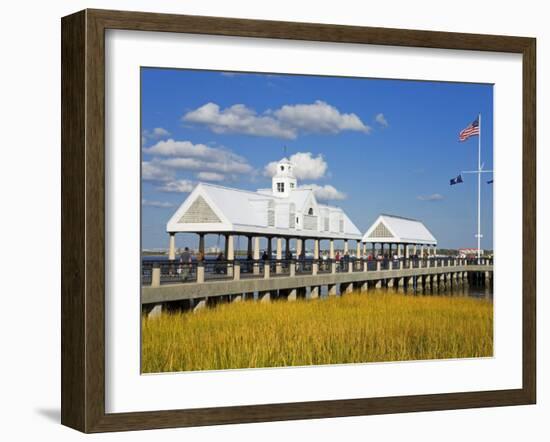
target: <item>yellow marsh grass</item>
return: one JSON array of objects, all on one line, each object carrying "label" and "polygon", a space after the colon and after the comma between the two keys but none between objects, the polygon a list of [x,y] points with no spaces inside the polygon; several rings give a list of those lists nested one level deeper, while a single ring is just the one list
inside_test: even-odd
[{"label": "yellow marsh grass", "polygon": [[418,296],[379,293],[367,295],[352,294],[327,300],[261,303],[251,301],[234,304],[225,304],[195,313],[187,312],[162,315],[152,319],[142,318],[142,369],[145,373],[174,371],[312,365],[346,363],[437,359],[493,356],[493,310],[491,301],[459,297]]}]

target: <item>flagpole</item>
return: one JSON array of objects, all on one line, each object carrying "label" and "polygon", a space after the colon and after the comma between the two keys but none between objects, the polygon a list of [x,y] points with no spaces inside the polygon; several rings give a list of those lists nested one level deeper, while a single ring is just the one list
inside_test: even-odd
[{"label": "flagpole", "polygon": [[480,262],[481,238],[481,201],[480,203],[481,197],[481,164],[481,112],[478,115],[478,124],[479,128],[478,143],[478,204],[477,237],[477,249],[478,247],[477,253],[478,263]]}]

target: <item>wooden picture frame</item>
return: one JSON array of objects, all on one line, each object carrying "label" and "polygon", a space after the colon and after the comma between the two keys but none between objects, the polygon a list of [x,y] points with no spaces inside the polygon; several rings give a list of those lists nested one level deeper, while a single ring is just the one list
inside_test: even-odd
[{"label": "wooden picture frame", "polygon": [[[317,418],[529,404],[535,403],[536,395],[536,151],[536,73],[535,68],[536,42],[533,38],[301,23],[99,10],[85,10],[62,18],[62,402],[61,420],[63,424],[84,432],[97,432]],[[490,51],[521,54],[523,66],[523,322],[523,385],[519,389],[305,402],[109,414],[105,412],[105,152],[105,33],[106,29],[114,29],[299,40],[465,50]]]}]

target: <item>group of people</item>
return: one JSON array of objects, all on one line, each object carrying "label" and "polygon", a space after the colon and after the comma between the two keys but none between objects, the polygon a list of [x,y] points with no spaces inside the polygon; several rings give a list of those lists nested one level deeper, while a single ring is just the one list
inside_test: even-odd
[{"label": "group of people", "polygon": [[[185,247],[179,258],[178,272],[182,280],[186,281],[189,277],[193,267],[192,265],[193,261],[200,262],[206,260],[204,255],[200,250],[195,254],[189,250],[189,247]],[[338,270],[343,271],[347,269],[351,258],[350,254],[346,251],[342,253],[337,250],[334,257]],[[227,273],[226,257],[222,251],[216,257],[213,264],[213,270],[215,274]],[[252,254],[248,253],[246,260],[246,267],[242,270],[252,272],[254,261]],[[370,254],[364,258],[369,261],[376,260],[386,260],[391,258],[388,254],[375,256]],[[267,261],[271,260],[267,250],[264,250],[261,256],[261,261]],[[291,250],[287,250],[285,254],[285,259],[290,261],[294,257]],[[324,252],[321,257],[322,261],[329,261],[328,253]],[[418,254],[410,257],[411,259],[419,258]],[[393,255],[394,260],[400,259],[397,255]]]}]

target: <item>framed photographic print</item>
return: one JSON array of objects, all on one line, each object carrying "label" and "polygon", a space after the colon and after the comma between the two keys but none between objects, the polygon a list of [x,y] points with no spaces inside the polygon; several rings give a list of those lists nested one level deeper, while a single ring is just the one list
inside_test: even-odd
[{"label": "framed photographic print", "polygon": [[113,431],[481,407],[532,404],[536,396],[535,305],[536,265],[535,40],[530,38],[96,10],[85,10],[62,19],[62,423],[85,432]]}]

